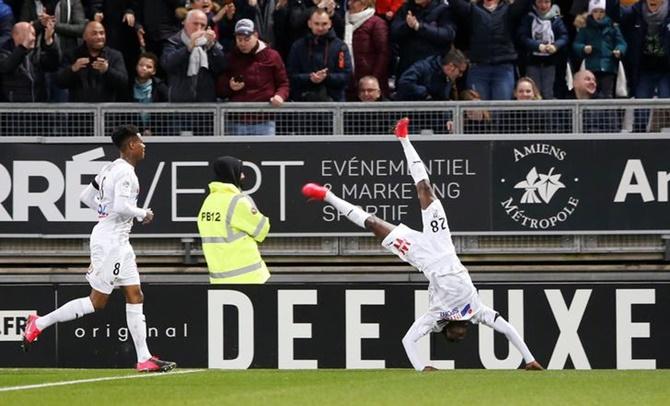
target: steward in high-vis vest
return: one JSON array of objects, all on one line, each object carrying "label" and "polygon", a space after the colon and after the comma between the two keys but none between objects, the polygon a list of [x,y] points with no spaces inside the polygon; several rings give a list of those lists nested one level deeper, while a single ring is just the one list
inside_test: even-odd
[{"label": "steward in high-vis vest", "polygon": [[197,221],[203,249],[209,271],[210,283],[215,284],[263,284],[271,276],[260,255],[257,244],[265,239],[270,229],[269,219],[259,212],[251,198],[240,192],[240,183],[244,178],[242,171],[242,161],[234,157],[224,156],[216,159],[210,163],[216,177],[209,185],[210,193],[205,200],[199,212]]}]

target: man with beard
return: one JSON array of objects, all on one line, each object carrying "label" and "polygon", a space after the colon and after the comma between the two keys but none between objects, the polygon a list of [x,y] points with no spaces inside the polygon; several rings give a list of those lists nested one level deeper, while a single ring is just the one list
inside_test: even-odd
[{"label": "man with beard", "polygon": [[58,85],[69,90],[69,102],[118,102],[127,87],[128,77],[123,58],[119,51],[106,46],[106,34],[103,25],[96,21],[90,21],[85,27],[83,37],[85,43],[75,49],[72,55],[69,55],[68,61],[58,73],[57,80]]}]

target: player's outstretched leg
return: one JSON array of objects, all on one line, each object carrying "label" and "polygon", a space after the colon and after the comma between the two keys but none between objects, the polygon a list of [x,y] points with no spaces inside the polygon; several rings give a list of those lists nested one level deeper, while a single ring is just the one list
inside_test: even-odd
[{"label": "player's outstretched leg", "polygon": [[306,183],[302,189],[302,194],[310,200],[318,200],[328,202],[352,222],[362,228],[366,228],[365,220],[372,216],[371,214],[366,212],[362,209],[338,197],[326,187],[316,183]]},{"label": "player's outstretched leg", "polygon": [[394,131],[395,135],[402,144],[410,173],[416,185],[422,181],[428,181],[428,176],[424,164],[416,151],[410,142],[408,133],[409,119],[405,117],[401,119],[396,123]]},{"label": "player's outstretched leg", "polygon": [[73,320],[94,312],[95,309],[89,297],[84,297],[72,300],[50,313],[44,316],[40,317],[36,315],[30,315],[25,328],[23,336],[22,347],[23,351],[28,351],[37,339],[40,334],[48,327],[56,323]]}]

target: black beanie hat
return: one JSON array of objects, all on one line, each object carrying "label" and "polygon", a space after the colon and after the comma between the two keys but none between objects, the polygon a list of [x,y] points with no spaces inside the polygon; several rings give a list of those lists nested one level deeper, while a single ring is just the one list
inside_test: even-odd
[{"label": "black beanie hat", "polygon": [[225,183],[231,183],[240,189],[240,181],[242,166],[242,161],[237,158],[229,156],[222,156],[213,160],[210,165],[214,173],[214,180]]}]

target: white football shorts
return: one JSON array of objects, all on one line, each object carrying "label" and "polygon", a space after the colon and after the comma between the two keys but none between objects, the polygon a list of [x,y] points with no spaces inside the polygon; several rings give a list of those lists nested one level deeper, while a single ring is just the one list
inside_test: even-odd
[{"label": "white football shorts", "polygon": [[115,286],[119,286],[140,285],[140,279],[136,261],[135,253],[130,244],[110,246],[98,245],[91,247],[91,265],[87,274],[86,278],[92,288],[106,294],[111,294]]}]

